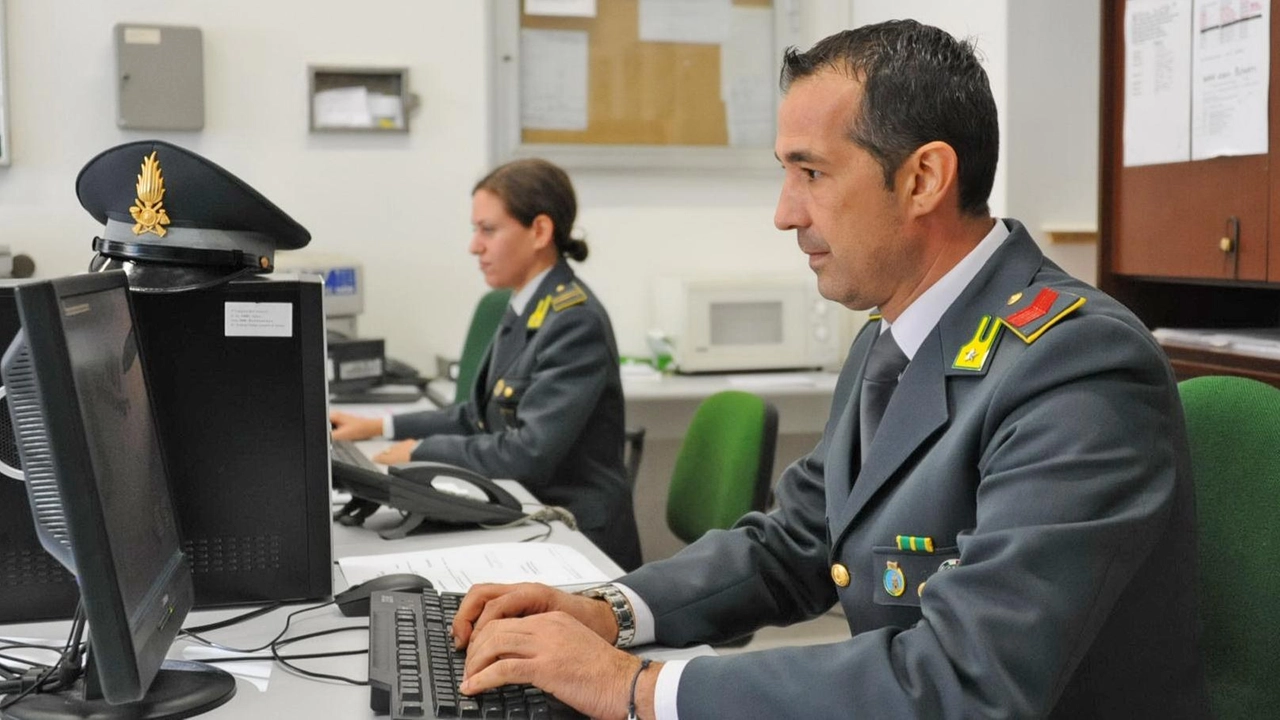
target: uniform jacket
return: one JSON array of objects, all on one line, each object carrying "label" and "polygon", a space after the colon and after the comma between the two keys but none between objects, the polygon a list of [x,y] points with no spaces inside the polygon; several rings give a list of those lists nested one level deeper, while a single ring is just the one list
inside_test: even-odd
[{"label": "uniform jacket", "polygon": [[522,347],[506,367],[492,367],[492,343],[480,367],[469,400],[444,409],[396,416],[394,426],[397,438],[423,438],[412,454],[414,460],[440,461],[467,467],[492,478],[513,478],[522,482],[542,503],[567,507],[575,516],[582,532],[626,570],[639,565],[640,552],[629,481],[626,477],[623,458],[625,416],[616,345],[609,319],[604,308],[562,260],[548,273],[512,331]]},{"label": "uniform jacket", "polygon": [[[642,596],[654,612],[658,642],[671,645],[728,638],[766,624],[788,625],[841,604],[853,637],[839,643],[692,660],[681,677],[678,696],[680,718],[1007,718],[1208,717],[1198,646],[1193,493],[1181,410],[1174,379],[1160,349],[1139,321],[1121,305],[1047,261],[1021,224],[1006,219],[1012,234],[938,322],[904,372],[864,463],[860,457],[858,407],[862,370],[879,322],[871,322],[855,341],[836,388],[830,417],[818,447],[784,471],[777,490],[778,509],[746,517],[733,530],[711,533],[675,557],[619,579]],[[984,316],[1012,318],[1030,342],[1004,324],[980,369],[954,367],[977,335]],[[836,586],[837,564],[848,570],[848,587]]]}]

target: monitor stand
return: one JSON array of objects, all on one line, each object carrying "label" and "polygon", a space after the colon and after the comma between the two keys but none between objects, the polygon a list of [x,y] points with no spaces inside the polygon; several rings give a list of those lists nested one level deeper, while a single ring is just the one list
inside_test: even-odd
[{"label": "monitor stand", "polygon": [[235,679],[224,670],[200,663],[166,659],[142,700],[118,705],[108,704],[96,690],[96,678],[88,683],[83,675],[72,687],[56,693],[31,694],[0,712],[3,718],[17,720],[82,720],[89,717],[95,720],[159,720],[187,718],[207,712],[227,702],[236,692]]}]

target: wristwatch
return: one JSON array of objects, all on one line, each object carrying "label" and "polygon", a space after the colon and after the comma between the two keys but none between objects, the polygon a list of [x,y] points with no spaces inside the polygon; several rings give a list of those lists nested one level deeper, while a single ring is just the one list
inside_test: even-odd
[{"label": "wristwatch", "polygon": [[582,590],[578,594],[587,597],[598,599],[608,603],[615,616],[618,628],[618,634],[614,647],[623,648],[630,646],[635,637],[636,630],[635,623],[635,614],[626,596],[615,585],[607,584]]}]

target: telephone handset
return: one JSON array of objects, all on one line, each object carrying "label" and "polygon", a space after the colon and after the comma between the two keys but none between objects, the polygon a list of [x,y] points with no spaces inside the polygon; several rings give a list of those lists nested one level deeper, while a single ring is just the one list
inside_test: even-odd
[{"label": "telephone handset", "polygon": [[420,461],[391,466],[386,474],[333,460],[334,481],[350,489],[356,498],[383,504],[407,513],[405,520],[394,528],[380,532],[381,536],[388,539],[403,537],[426,523],[469,524],[501,524],[526,518],[518,500],[491,480],[471,470],[445,463]]}]

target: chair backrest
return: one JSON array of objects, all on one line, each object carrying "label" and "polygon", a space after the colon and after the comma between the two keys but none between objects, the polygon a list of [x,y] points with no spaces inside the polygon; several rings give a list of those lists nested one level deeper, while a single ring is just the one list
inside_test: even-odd
[{"label": "chair backrest", "polygon": [[667,523],[672,532],[683,541],[692,542],[709,530],[728,528],[749,511],[767,509],[777,435],[777,412],[772,404],[752,393],[730,390],[711,395],[699,405],[683,440],[672,475],[667,502]]},{"label": "chair backrest", "polygon": [[458,364],[455,402],[462,402],[468,399],[484,354],[495,333],[509,303],[511,295],[509,290],[490,290],[481,297],[473,314]]},{"label": "chair backrest", "polygon": [[1199,537],[1200,589],[1203,630],[1202,645],[1215,718],[1280,717],[1280,687],[1271,671],[1280,665],[1280,614],[1275,606],[1280,598],[1280,389],[1241,377],[1207,376],[1184,381],[1178,385],[1186,419],[1196,491]]}]

